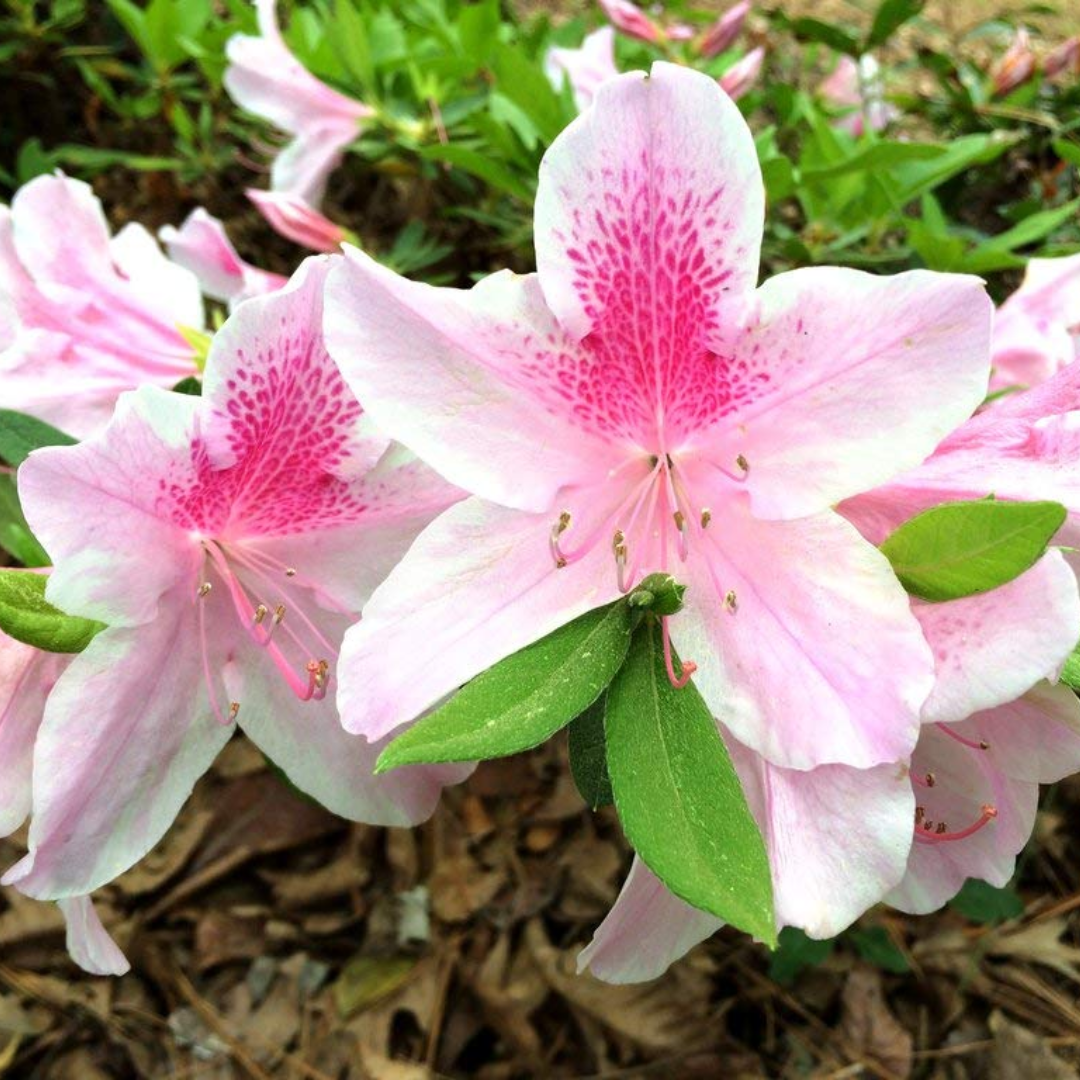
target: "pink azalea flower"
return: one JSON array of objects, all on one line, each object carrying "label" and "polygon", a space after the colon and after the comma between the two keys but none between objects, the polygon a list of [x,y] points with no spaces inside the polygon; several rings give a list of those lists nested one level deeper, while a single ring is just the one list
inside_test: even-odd
[{"label": "pink azalea flower", "polygon": [[198,283],[191,273],[167,259],[143,227],[129,224],[112,238],[100,204],[87,184],[59,175],[37,177],[17,192],[9,210],[0,206],[0,372],[5,407],[31,413],[78,437],[93,432],[106,422],[120,393],[145,383],[168,387],[196,372],[194,349],[180,328],[202,329],[204,316]]},{"label": "pink azalea flower", "polygon": [[916,463],[983,399],[988,375],[990,303],[976,279],[921,271],[883,279],[848,269],[814,268],[781,275],[756,290],[764,198],[752,137],[737,109],[711,78],[674,65],[655,64],[651,76],[623,75],[600,87],[595,104],[556,140],[542,164],[536,211],[538,275],[495,274],[467,292],[411,283],[352,250],[327,281],[327,344],[377,422],[473,496],[436,519],[376,593],[345,643],[339,701],[347,728],[379,739],[494,662],[590,609],[614,599],[648,571],[669,570],[689,585],[686,607],[669,628],[682,656],[697,660],[697,686],[736,738],[774,764],[801,769],[832,762],[868,766],[907,757],[917,737],[920,707],[932,684],[932,658],[903,592],[883,557],[830,509],[838,501]]},{"label": "pink azalea flower", "polygon": [[733,100],[739,99],[756,83],[760,75],[764,61],[765,51],[763,47],[757,47],[746,54],[732,65],[718,80],[720,85]]},{"label": "pink azalea flower", "polygon": [[329,174],[340,164],[345,148],[357,138],[360,123],[375,114],[370,107],[336,91],[306,70],[287,48],[278,25],[275,0],[256,0],[260,35],[237,35],[230,39],[226,49],[229,62],[224,78],[225,87],[237,104],[293,136],[292,141],[277,155],[272,168],[273,189],[300,197],[313,206],[319,206]]},{"label": "pink azalea flower", "polygon": [[1054,79],[1061,75],[1080,75],[1080,35],[1076,35],[1064,41],[1048,54],[1044,62],[1044,73],[1048,79]]},{"label": "pink azalea flower", "polygon": [[223,224],[201,208],[191,212],[180,227],[167,226],[161,229],[159,235],[172,261],[195,275],[204,294],[212,299],[233,304],[280,289],[286,284],[288,278],[243,262],[227,235]]},{"label": "pink azalea flower", "polygon": [[699,54],[705,58],[715,57],[730,47],[740,35],[752,5],[749,0],[741,0],[725,12],[703,35],[698,48]]},{"label": "pink azalea flower", "polygon": [[665,35],[659,26],[639,7],[630,0],[599,0],[600,7],[615,28],[627,35],[649,43],[657,43],[663,40]]},{"label": "pink azalea flower", "polygon": [[348,231],[333,222],[305,202],[303,198],[287,193],[249,189],[245,192],[274,230],[287,239],[316,252],[331,253],[339,251],[343,243],[352,238]]},{"label": "pink azalea flower", "polygon": [[996,390],[1012,386],[1031,386],[1046,380],[1062,368],[1080,357],[1080,254],[1054,259],[1033,259],[1028,263],[1022,285],[1002,305],[995,317],[992,360],[993,370],[991,389]]},{"label": "pink azalea flower", "polygon": [[580,49],[552,47],[545,56],[544,68],[549,80],[557,90],[561,90],[564,78],[569,81],[578,109],[583,110],[589,106],[599,86],[618,74],[614,53],[614,31],[610,25],[585,36]]},{"label": "pink azalea flower", "polygon": [[880,67],[873,56],[865,53],[858,62],[846,55],[839,58],[834,70],[817,88],[822,98],[831,105],[848,111],[833,122],[833,126],[857,137],[862,135],[868,125],[871,131],[881,131],[900,114],[884,98]]},{"label": "pink azalea flower", "polygon": [[422,768],[375,779],[370,773],[379,748],[343,732],[330,695],[342,636],[371,590],[427,521],[459,496],[456,491],[372,430],[321,343],[321,295],[328,259],[309,259],[284,290],[242,303],[213,340],[201,399],[148,388],[124,396],[103,433],[76,446],[36,451],[20,468],[19,484],[27,519],[55,560],[47,596],[61,608],[108,624],[63,673],[49,697],[35,746],[30,852],[3,880],[38,898],[81,897],[129,867],[159,840],[197,779],[236,730],[233,721],[301,788],[344,817],[386,824],[410,824],[430,814],[443,783],[462,777],[462,768]]},{"label": "pink azalea flower", "polygon": [[1018,28],[1009,47],[999,60],[991,72],[992,90],[995,95],[1005,95],[1030,79],[1036,71],[1036,59],[1030,44],[1030,37],[1025,27]]}]

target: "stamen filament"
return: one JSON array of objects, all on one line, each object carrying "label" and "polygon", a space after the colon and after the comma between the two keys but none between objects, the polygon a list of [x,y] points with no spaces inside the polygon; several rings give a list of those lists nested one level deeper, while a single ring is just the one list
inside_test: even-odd
[{"label": "stamen filament", "polygon": [[975,741],[967,738],[955,731],[947,724],[938,721],[936,725],[942,732],[961,744],[971,749],[982,751],[989,750],[990,744],[984,740]]},{"label": "stamen filament", "polygon": [[914,833],[916,841],[932,844],[943,842],[952,842],[966,839],[977,832],[995,819],[998,815],[997,808],[990,804],[984,804],[981,808],[981,815],[978,820],[964,829],[954,832],[949,832],[944,822],[938,823],[936,828],[932,822],[921,819],[917,809],[916,816],[916,827]]},{"label": "stamen filament", "polygon": [[664,616],[661,620],[663,648],[666,672],[670,683],[676,689],[682,689],[688,684],[692,675],[697,669],[696,663],[685,660],[681,661],[682,673],[677,676],[674,670],[672,650],[668,622],[668,617]]}]

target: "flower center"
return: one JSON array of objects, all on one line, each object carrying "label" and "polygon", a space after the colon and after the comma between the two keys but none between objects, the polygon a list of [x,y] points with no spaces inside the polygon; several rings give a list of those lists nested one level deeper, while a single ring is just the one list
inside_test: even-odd
[{"label": "flower center", "polygon": [[[929,819],[926,805],[916,805],[914,821],[914,837],[916,842],[930,845],[963,840],[975,834],[995,819],[999,813],[994,805],[987,803],[980,806],[980,816],[966,827],[953,831],[945,821]],[[970,750],[979,753],[989,750],[989,744],[983,740],[976,741],[961,735],[942,722],[935,726],[946,735]],[[912,772],[911,779],[915,785],[928,789],[937,788],[937,781],[933,771],[920,775]]]},{"label": "flower center", "polygon": [[338,652],[305,609],[316,598],[331,609],[344,612],[344,608],[294,569],[255,547],[202,539],[204,576],[194,598],[199,607],[199,628],[204,677],[215,717],[223,724],[236,720],[241,704],[233,700],[226,711],[218,705],[207,647],[206,608],[219,584],[228,595],[243,632],[264,649],[292,692],[302,701],[321,700],[326,696],[332,663],[337,660]]}]

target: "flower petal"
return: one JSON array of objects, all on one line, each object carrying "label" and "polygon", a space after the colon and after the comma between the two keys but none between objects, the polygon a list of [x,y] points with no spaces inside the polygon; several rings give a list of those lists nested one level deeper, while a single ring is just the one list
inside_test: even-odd
[{"label": "flower petal", "polygon": [[935,655],[935,686],[923,707],[923,722],[960,721],[977,712],[1013,701],[1042,679],[1055,678],[1080,637],[1080,602],[1075,575],[1059,552],[1048,552],[1033,568],[997,590],[946,603],[912,602],[914,612]]},{"label": "flower petal", "polygon": [[352,388],[379,425],[462,489],[508,506],[537,511],[549,508],[556,491],[565,484],[599,479],[615,459],[616,450],[574,421],[575,382],[557,391],[548,375],[577,349],[558,328],[545,305],[534,275],[495,274],[468,291],[432,287],[403,279],[349,247],[344,262],[331,271],[326,290],[326,336],[330,350]]},{"label": "flower petal", "polygon": [[711,525],[692,546],[689,561],[672,571],[689,584],[684,611],[671,622],[671,633],[681,656],[698,664],[695,681],[709,706],[738,739],[774,764],[801,770],[835,762],[863,768],[907,757],[917,739],[920,709],[932,685],[932,657],[904,592],[884,557],[832,511],[793,521],[758,521],[749,515],[746,496],[728,497],[727,502],[715,500]]},{"label": "flower petal", "polygon": [[648,354],[649,363],[669,367],[682,360],[688,338],[701,334],[698,322],[716,318],[724,294],[747,295],[756,283],[764,210],[764,189],[751,133],[736,107],[711,78],[673,64],[655,63],[648,76],[638,72],[619,76],[598,87],[592,107],[560,135],[542,160],[535,212],[536,261],[545,298],[561,324],[578,340],[592,331],[614,326],[624,347]]},{"label": "flower petal", "polygon": [[73,661],[51,692],[34,751],[33,807],[28,855],[2,878],[30,896],[49,899],[83,896],[114,878],[139,860],[164,834],[194,785],[232,734],[232,728],[214,721],[201,672],[200,643],[193,595],[179,591],[162,600],[160,616],[143,627],[102,631]]},{"label": "flower petal", "polygon": [[[600,550],[557,570],[547,548],[553,521],[546,517],[521,513],[471,498],[450,508],[427,528],[367,604],[362,620],[346,634],[340,665],[338,702],[345,728],[375,740],[411,720],[484,669],[589,610],[618,597],[613,561]],[[584,534],[603,512],[594,494],[586,491],[567,503]]]},{"label": "flower petal", "polygon": [[636,855],[630,872],[613,907],[595,932],[590,943],[578,956],[578,973],[589,970],[597,977],[609,983],[622,984],[648,981],[658,977],[673,963],[725,924],[711,914],[693,907],[669,891]]},{"label": "flower petal", "polygon": [[733,342],[730,365],[753,373],[754,389],[709,439],[709,447],[728,466],[741,453],[749,463],[748,487],[756,516],[790,518],[818,512],[843,498],[865,491],[918,464],[981,403],[987,390],[992,305],[979,278],[918,271],[882,278],[851,269],[822,267],[797,270],[773,278],[758,289],[759,314]]},{"label": "flower petal", "polygon": [[58,904],[65,918],[67,926],[66,948],[77,965],[88,973],[101,976],[120,976],[131,970],[128,961],[102,924],[89,895],[59,900]]}]

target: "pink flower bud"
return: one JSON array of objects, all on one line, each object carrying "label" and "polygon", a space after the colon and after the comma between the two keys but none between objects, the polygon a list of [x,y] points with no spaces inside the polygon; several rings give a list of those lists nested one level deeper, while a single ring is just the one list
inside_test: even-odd
[{"label": "pink flower bud", "polygon": [[733,6],[705,32],[698,47],[699,54],[705,58],[713,58],[731,46],[740,34],[751,7],[750,0],[742,0]]},{"label": "pink flower bud", "polygon": [[1080,75],[1080,35],[1076,35],[1063,42],[1048,54],[1044,63],[1044,73],[1049,78],[1053,78],[1060,74],[1067,74]]},{"label": "pink flower bud", "polygon": [[1016,33],[1012,43],[992,70],[992,86],[994,95],[1004,95],[1026,82],[1035,72],[1035,56],[1030,47],[1030,39],[1026,29],[1020,28]]},{"label": "pink flower bud", "polygon": [[764,47],[757,47],[740,59],[721,76],[719,80],[720,85],[729,95],[732,99],[737,100],[751,88],[759,77],[763,64],[765,53]]},{"label": "pink flower bud", "polygon": [[599,0],[600,5],[607,17],[617,29],[628,35],[650,43],[657,43],[666,36],[657,24],[636,5],[628,0]]},{"label": "pink flower bud", "polygon": [[286,193],[248,189],[246,193],[276,232],[302,246],[318,252],[332,253],[338,251],[349,235],[345,229],[331,221],[298,196]]}]

